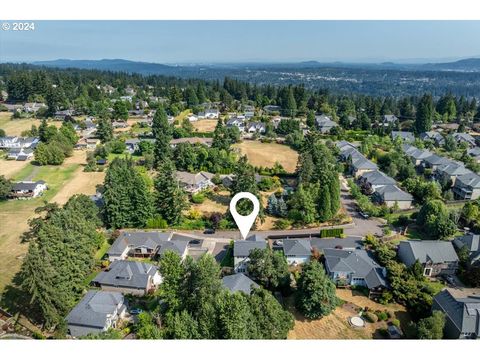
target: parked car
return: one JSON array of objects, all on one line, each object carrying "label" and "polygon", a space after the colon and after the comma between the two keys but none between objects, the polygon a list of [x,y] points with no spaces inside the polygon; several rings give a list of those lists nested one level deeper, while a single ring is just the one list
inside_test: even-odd
[{"label": "parked car", "polygon": [[205,234],[215,234],[215,230],[213,229],[204,229],[206,230],[202,233]]},{"label": "parked car", "polygon": [[144,312],[143,311],[143,310],[138,308],[134,308],[130,310],[130,314],[133,315],[138,315]]},{"label": "parked car", "polygon": [[368,219],[369,217],[369,215],[361,211],[359,211],[360,217],[361,215],[364,219]]}]

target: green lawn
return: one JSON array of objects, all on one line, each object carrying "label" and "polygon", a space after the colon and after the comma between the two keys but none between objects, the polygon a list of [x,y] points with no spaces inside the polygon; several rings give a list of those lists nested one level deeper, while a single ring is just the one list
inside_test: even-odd
[{"label": "green lawn", "polygon": [[94,258],[97,260],[101,260],[107,251],[109,249],[110,245],[106,239],[105,239],[104,243],[101,246],[96,253]]}]

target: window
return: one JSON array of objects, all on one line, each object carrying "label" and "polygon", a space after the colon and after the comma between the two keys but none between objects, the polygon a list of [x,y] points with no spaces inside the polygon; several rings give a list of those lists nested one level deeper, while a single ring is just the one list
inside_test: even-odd
[{"label": "window", "polygon": [[432,268],[425,268],[424,271],[424,276],[430,276],[432,272]]}]

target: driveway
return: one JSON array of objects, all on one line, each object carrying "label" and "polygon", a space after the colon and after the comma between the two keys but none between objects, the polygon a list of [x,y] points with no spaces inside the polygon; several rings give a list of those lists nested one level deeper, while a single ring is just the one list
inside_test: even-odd
[{"label": "driveway", "polygon": [[382,227],[382,223],[378,219],[372,218],[366,219],[361,216],[356,209],[356,205],[354,200],[347,190],[342,185],[341,196],[341,201],[343,206],[351,217],[354,223],[353,227],[345,229],[345,234],[352,236],[364,236],[370,234],[381,236],[383,234]]}]

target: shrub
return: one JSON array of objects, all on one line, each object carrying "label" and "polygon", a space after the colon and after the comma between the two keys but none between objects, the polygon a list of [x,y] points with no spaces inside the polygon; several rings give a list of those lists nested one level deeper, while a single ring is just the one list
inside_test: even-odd
[{"label": "shrub", "polygon": [[373,313],[369,312],[365,312],[364,315],[365,318],[368,322],[373,323],[377,322],[378,320],[378,316]]},{"label": "shrub", "polygon": [[400,328],[400,321],[397,319],[392,319],[391,322],[392,325],[398,327],[396,328]]},{"label": "shrub", "polygon": [[287,219],[279,219],[275,221],[274,228],[279,230],[283,230],[288,229],[291,225],[291,221]]},{"label": "shrub", "polygon": [[321,229],[320,233],[320,237],[323,238],[328,238],[333,237],[340,238],[342,237],[344,233],[344,229],[342,228],[335,228],[331,229]]},{"label": "shrub", "polygon": [[202,193],[195,193],[197,194],[192,194],[192,196],[191,198],[193,203],[198,204],[202,204],[205,200],[205,195]]},{"label": "shrub", "polygon": [[166,220],[159,216],[156,216],[156,217],[148,219],[146,222],[146,228],[151,229],[164,229],[168,227]]},{"label": "shrub", "polygon": [[385,312],[379,312],[377,313],[378,321],[386,321],[388,318],[388,314]]}]

